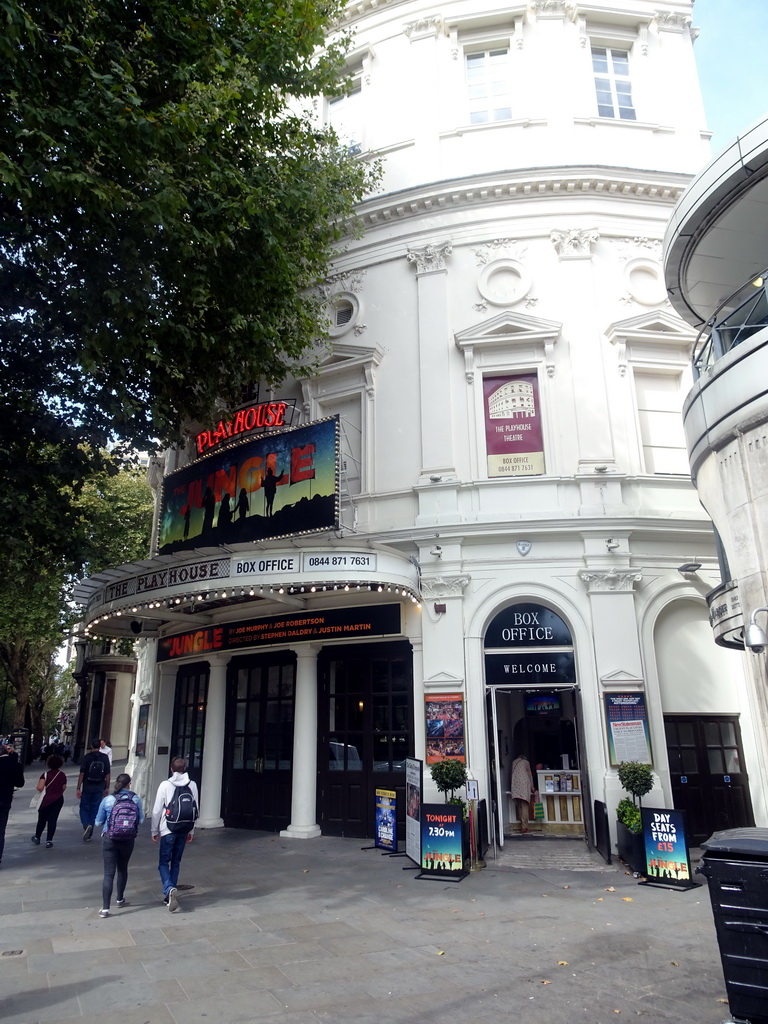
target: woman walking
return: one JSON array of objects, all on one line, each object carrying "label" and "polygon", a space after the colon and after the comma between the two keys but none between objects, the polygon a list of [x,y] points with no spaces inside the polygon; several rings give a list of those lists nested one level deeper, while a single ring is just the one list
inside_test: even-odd
[{"label": "woman walking", "polygon": [[46,840],[46,848],[52,847],[58,819],[64,800],[63,796],[67,781],[65,773],[61,769],[63,765],[63,759],[57,754],[52,754],[47,759],[47,771],[39,778],[36,788],[38,792],[45,792],[39,809],[35,834],[30,841],[35,845],[40,845],[42,833],[47,829]]},{"label": "woman walking", "polygon": [[113,793],[102,800],[97,813],[95,826],[103,825],[102,838],[102,847],[104,870],[100,916],[105,918],[109,916],[114,880],[117,875],[116,907],[121,908],[126,905],[125,895],[128,873],[128,863],[132,854],[139,825],[145,821],[141,798],[129,789],[131,777],[122,772],[116,779]]}]

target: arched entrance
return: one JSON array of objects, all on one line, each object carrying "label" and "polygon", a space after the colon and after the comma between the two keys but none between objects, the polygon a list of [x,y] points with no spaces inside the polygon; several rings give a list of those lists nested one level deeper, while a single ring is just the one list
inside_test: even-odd
[{"label": "arched entrance", "polygon": [[490,773],[489,788],[493,798],[495,839],[503,846],[505,837],[520,829],[510,791],[511,761],[522,752],[529,757],[534,780],[540,793],[545,818],[531,825],[543,835],[584,835],[591,824],[586,767],[580,722],[580,697],[576,677],[573,643],[569,627],[559,615],[545,606],[525,601],[506,607],[493,618],[484,636],[484,651]]}]

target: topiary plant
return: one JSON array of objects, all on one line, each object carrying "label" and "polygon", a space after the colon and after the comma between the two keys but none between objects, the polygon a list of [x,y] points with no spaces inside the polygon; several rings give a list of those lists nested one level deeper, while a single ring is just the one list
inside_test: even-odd
[{"label": "topiary plant", "polygon": [[445,798],[446,803],[451,802],[454,796],[454,791],[466,784],[467,776],[467,769],[465,763],[457,760],[446,759],[430,765],[430,770],[432,778],[439,792],[447,794]]},{"label": "topiary plant", "polygon": [[651,765],[635,761],[625,761],[618,764],[618,778],[623,788],[632,795],[632,803],[636,806],[642,802],[642,797],[648,794],[654,786],[654,774]]},{"label": "topiary plant", "polygon": [[641,814],[640,810],[629,798],[623,798],[617,805],[616,812],[617,820],[623,824],[630,833],[638,834],[642,831]]}]

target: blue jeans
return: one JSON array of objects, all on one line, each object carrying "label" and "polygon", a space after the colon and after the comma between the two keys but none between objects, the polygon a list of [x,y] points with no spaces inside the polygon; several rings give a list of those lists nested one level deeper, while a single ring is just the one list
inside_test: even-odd
[{"label": "blue jeans", "polygon": [[158,868],[163,887],[163,896],[167,895],[170,889],[177,886],[181,860],[188,837],[188,833],[170,833],[159,837],[159,863]]},{"label": "blue jeans", "polygon": [[80,817],[81,823],[84,829],[89,825],[94,826],[99,806],[104,794],[104,788],[100,785],[89,787],[84,785],[81,791],[80,808]]}]

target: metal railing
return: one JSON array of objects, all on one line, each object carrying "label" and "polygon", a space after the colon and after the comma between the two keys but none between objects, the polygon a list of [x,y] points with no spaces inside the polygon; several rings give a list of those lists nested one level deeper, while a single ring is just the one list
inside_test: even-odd
[{"label": "metal railing", "polygon": [[[692,358],[694,379],[732,349],[768,325],[768,268],[762,273],[743,284],[720,304],[714,314],[702,327],[694,345]],[[723,317],[722,313],[725,309],[729,310]]]}]

